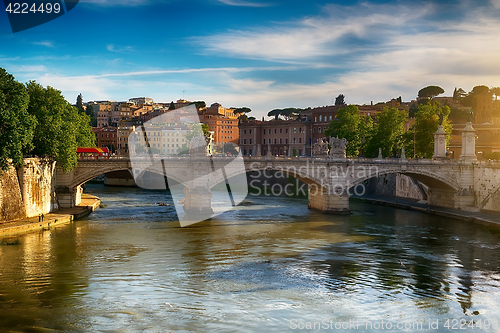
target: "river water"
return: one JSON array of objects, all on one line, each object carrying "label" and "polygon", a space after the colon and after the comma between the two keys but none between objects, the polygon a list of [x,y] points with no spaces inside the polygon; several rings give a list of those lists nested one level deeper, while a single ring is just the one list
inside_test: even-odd
[{"label": "river water", "polygon": [[83,220],[49,230],[4,240],[0,248],[0,331],[47,332],[267,332],[304,331],[379,332],[396,331],[447,332],[462,329],[478,332],[499,332],[500,302],[500,233],[493,229],[435,216],[351,201],[352,214],[348,216],[325,215],[307,209],[307,200],[281,197],[250,196],[238,210],[225,213],[211,220],[185,228],[179,227],[173,206],[157,206],[157,202],[170,202],[165,192],[88,185],[86,191],[100,197],[105,206]]}]

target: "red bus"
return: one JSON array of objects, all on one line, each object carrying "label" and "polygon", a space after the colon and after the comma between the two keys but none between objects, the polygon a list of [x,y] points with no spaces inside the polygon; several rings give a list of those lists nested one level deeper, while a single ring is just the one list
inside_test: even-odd
[{"label": "red bus", "polygon": [[100,157],[106,158],[109,158],[110,154],[110,151],[106,148],[77,148],[77,152],[79,157],[80,158],[96,159]]}]

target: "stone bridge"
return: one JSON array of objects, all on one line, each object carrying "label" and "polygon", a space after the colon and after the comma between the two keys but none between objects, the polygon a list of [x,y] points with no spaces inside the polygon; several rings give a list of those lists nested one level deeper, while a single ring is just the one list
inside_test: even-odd
[{"label": "stone bridge", "polygon": [[[309,207],[328,213],[349,213],[349,197],[355,186],[370,178],[388,174],[404,174],[428,186],[428,204],[467,210],[476,210],[480,209],[497,210],[500,199],[500,163],[479,162],[474,160],[415,160],[403,158],[399,159],[334,159],[330,157],[314,158],[280,158],[269,156],[243,158],[244,167],[226,167],[225,174],[203,169],[207,159],[216,165],[228,165],[234,158],[217,157],[198,159],[194,157],[180,157],[168,158],[168,164],[158,160],[154,163],[148,158],[138,162],[134,160],[134,168],[143,163],[142,169],[158,175],[165,175],[185,186],[185,208],[201,211],[205,209],[210,210],[211,188],[232,177],[251,171],[275,170],[297,178],[309,185]],[[132,170],[132,162],[124,157],[97,160],[81,159],[77,168],[68,173],[58,170],[57,175],[57,195],[61,207],[71,207],[81,202],[82,184],[95,177],[112,171],[125,170]],[[201,189],[192,180],[205,174],[210,178]],[[165,182],[159,181],[156,188],[165,188]]]}]

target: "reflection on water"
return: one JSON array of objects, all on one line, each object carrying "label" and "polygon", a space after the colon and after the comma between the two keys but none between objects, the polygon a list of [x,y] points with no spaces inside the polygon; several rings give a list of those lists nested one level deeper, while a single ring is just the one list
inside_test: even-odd
[{"label": "reflection on water", "polygon": [[[173,205],[157,206],[157,202],[170,202],[165,193],[135,189],[123,189],[89,185],[86,190],[99,196],[105,206],[86,219],[47,231],[20,236],[18,245],[0,245],[0,330],[35,331],[46,329],[68,332],[113,331],[125,332],[290,331],[306,327],[308,322],[336,323],[360,320],[393,323],[423,323],[424,332],[430,322],[439,321],[438,331],[447,331],[446,320],[464,320],[471,325],[488,320],[497,325],[497,309],[500,305],[500,234],[492,229],[414,212],[352,202],[353,215],[345,216],[330,216],[307,210],[307,200],[250,196],[244,206],[213,219],[187,228],[179,228]],[[498,331],[499,327],[486,329],[474,326],[474,331]],[[376,331],[363,326],[356,331]],[[214,195],[214,205],[220,199]]]}]

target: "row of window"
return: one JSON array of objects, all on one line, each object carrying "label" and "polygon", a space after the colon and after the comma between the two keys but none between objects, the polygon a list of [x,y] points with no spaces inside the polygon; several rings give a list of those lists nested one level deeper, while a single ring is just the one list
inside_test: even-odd
[{"label": "row of window", "polygon": [[[328,121],[328,118],[325,114],[324,119],[322,115],[319,116],[319,120],[320,122],[323,121]],[[329,115],[329,121],[332,121],[332,117],[333,119],[332,115]],[[318,121],[318,117],[315,117],[314,120],[316,122]]]},{"label": "row of window", "polygon": [[[283,138],[279,138],[279,142],[278,139],[274,138],[274,144],[283,144],[283,143],[288,144],[288,138],[285,138],[283,141]],[[300,136],[298,139],[294,137],[293,139],[292,137],[292,143],[294,144],[298,143],[300,144],[302,143],[302,139]],[[272,139],[270,138],[268,139],[267,140],[267,144],[272,144]],[[243,138],[243,144],[247,145],[247,139],[245,138]],[[252,139],[248,139],[248,144],[252,144]],[[264,137],[263,142],[264,146],[266,144],[266,140]]]},{"label": "row of window", "polygon": [[[177,147],[178,149],[179,145],[180,144],[171,144],[173,145],[167,144],[168,145],[163,144],[163,148],[164,147]],[[157,148],[155,147],[160,148],[162,145],[160,144],[156,144],[154,143],[153,142],[152,147]]]},{"label": "row of window", "polygon": [[[322,128],[320,127],[316,129],[316,128],[317,127],[313,128],[313,133],[317,133],[316,132],[320,133],[322,132]],[[323,132],[326,131],[326,127],[323,127]]]},{"label": "row of window", "polygon": [[[164,136],[182,136],[186,133],[174,132],[172,133],[168,132],[164,132]],[[152,137],[161,136],[161,132],[151,132],[149,133],[153,133]],[[148,136],[151,136],[151,134],[148,134]]]},{"label": "row of window", "polygon": [[[281,148],[278,150],[276,147],[274,150],[274,155],[283,155],[287,152]],[[252,156],[253,154],[252,149],[249,149],[248,152],[245,148],[243,151],[243,155],[246,156]],[[262,155],[266,155],[267,153],[266,149],[263,149],[262,154]],[[298,155],[300,156],[302,155],[302,151],[300,148],[298,151]]]},{"label": "row of window", "polygon": [[[274,128],[275,129],[265,129],[261,130],[263,131],[263,135],[268,134],[272,134],[272,131],[274,130],[274,134],[278,134],[278,129]],[[298,128],[298,133],[302,133],[303,132],[303,128],[301,127]],[[279,130],[279,134],[283,134],[283,128],[280,128]],[[297,133],[297,129],[295,126],[293,129],[293,133]],[[243,134],[247,134],[247,130],[245,128],[243,131]],[[285,134],[288,134],[288,128],[285,128]],[[252,129],[249,129],[249,134],[252,134]]]}]

